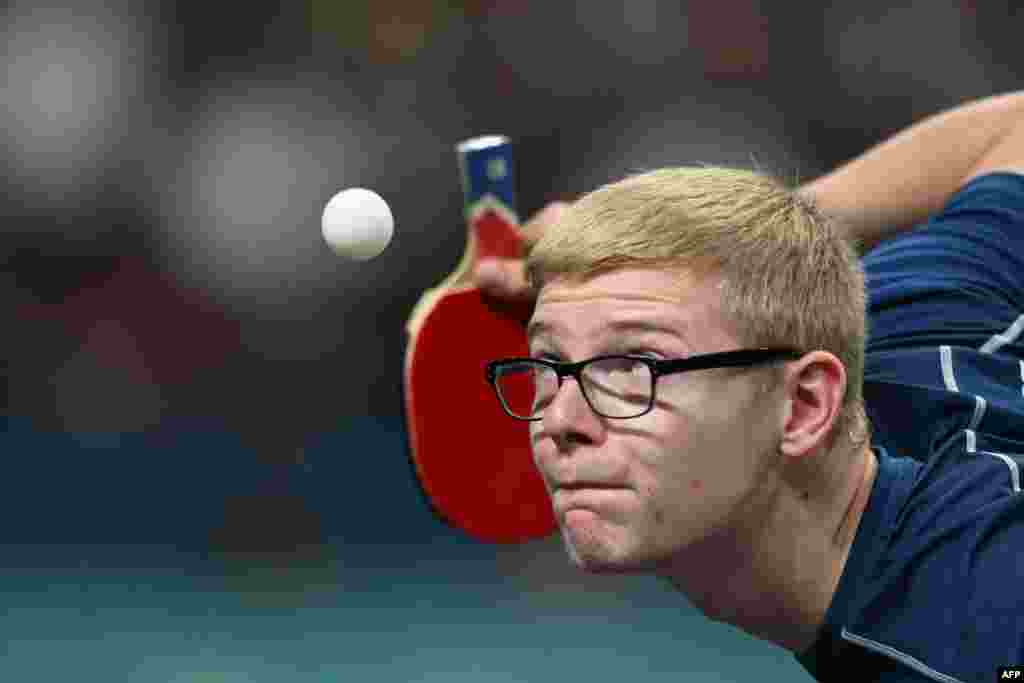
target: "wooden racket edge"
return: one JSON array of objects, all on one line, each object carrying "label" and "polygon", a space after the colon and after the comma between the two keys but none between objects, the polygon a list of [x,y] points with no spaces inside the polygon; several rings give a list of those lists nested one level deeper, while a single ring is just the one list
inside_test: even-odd
[{"label": "wooden racket edge", "polygon": [[[472,271],[477,239],[475,230],[469,229],[466,247],[456,268],[443,280],[437,285],[424,291],[420,298],[414,306],[406,324],[407,333],[412,340],[417,334],[439,298],[449,291],[462,291],[473,287],[472,278]],[[413,346],[409,345],[409,353],[412,353]]]}]

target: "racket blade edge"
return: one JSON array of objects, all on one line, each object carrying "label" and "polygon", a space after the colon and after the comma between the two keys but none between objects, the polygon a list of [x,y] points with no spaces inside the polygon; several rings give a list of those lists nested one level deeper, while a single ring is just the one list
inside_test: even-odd
[{"label": "racket blade edge", "polygon": [[545,486],[533,462],[528,424],[506,416],[485,377],[484,366],[494,358],[529,355],[523,323],[529,312],[522,306],[516,315],[498,312],[476,287],[441,294],[424,319],[405,364],[405,408],[412,456],[419,481],[437,515],[477,540],[492,543],[518,543],[549,536],[557,527]]}]

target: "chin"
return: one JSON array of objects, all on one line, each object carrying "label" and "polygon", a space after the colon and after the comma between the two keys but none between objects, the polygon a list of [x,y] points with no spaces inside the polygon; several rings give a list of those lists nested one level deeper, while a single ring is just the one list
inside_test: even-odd
[{"label": "chin", "polygon": [[602,557],[596,557],[592,555],[582,555],[573,547],[569,545],[568,550],[571,560],[578,569],[589,574],[598,575],[632,575],[653,573],[662,565],[653,561],[642,561],[627,557],[619,559],[613,559]]},{"label": "chin", "polygon": [[635,566],[592,561],[582,562],[577,558],[573,558],[578,569],[588,574],[599,576],[614,576],[633,575],[647,573],[647,570]]},{"label": "chin", "polygon": [[618,575],[648,573],[656,569],[660,565],[654,558],[648,557],[636,545],[617,539],[588,535],[582,538],[574,538],[571,532],[562,527],[563,541],[571,562],[580,570],[590,574],[601,575]]}]

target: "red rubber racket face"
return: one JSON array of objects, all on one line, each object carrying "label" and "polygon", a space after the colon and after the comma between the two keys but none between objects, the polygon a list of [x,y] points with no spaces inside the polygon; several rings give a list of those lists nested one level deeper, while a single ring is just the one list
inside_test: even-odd
[{"label": "red rubber racket face", "polygon": [[528,423],[508,417],[485,378],[484,366],[492,359],[529,356],[524,324],[531,312],[526,305],[500,305],[484,299],[477,288],[444,293],[423,322],[405,366],[406,412],[413,457],[419,479],[437,512],[454,525],[478,540],[495,543],[516,543],[548,536],[556,530],[556,523],[546,490],[533,462]]}]

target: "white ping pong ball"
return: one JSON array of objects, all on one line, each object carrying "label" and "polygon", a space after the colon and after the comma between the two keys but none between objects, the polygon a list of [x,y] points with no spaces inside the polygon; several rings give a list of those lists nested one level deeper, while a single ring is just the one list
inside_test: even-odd
[{"label": "white ping pong ball", "polygon": [[325,240],[334,252],[342,256],[357,260],[369,260],[379,255],[388,245],[393,235],[394,221],[390,207],[376,192],[362,188],[350,188],[337,193],[327,203],[322,214],[322,232]]}]

